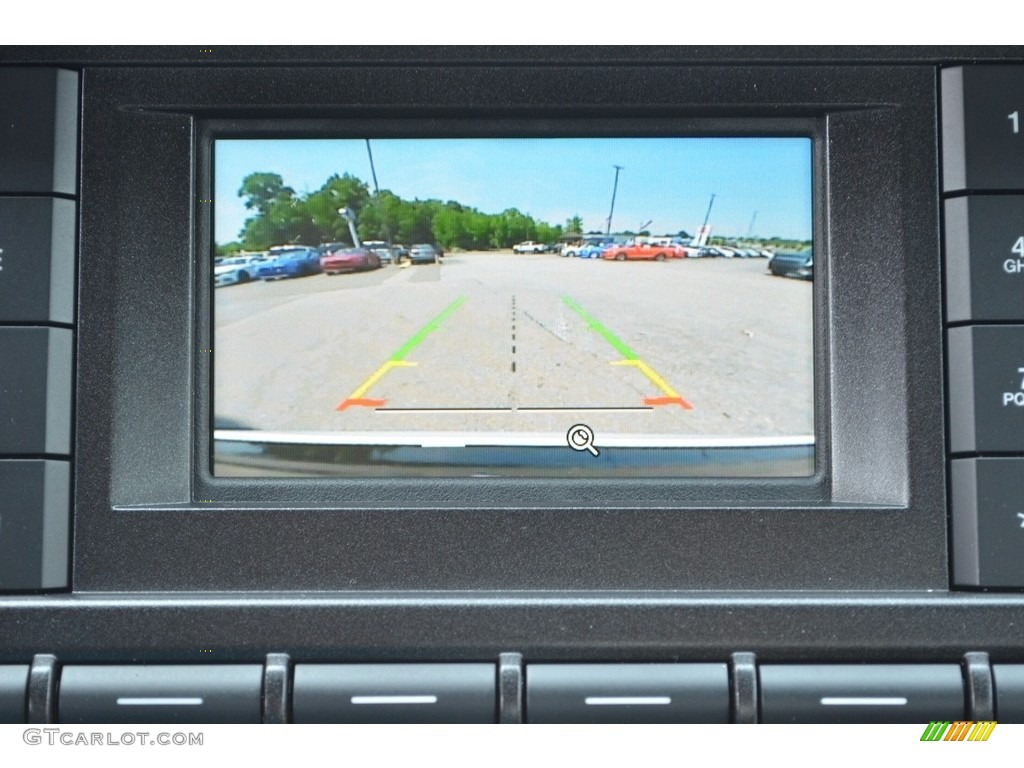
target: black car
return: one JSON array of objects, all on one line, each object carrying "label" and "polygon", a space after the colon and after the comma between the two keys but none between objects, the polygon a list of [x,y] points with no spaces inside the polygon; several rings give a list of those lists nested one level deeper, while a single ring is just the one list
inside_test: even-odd
[{"label": "black car", "polygon": [[772,275],[778,276],[800,278],[808,280],[813,280],[813,250],[809,248],[798,252],[778,252],[769,260],[768,269]]}]

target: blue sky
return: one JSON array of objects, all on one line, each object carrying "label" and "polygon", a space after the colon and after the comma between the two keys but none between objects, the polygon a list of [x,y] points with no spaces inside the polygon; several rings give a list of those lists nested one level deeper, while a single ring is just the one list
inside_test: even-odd
[{"label": "blue sky", "polygon": [[[371,139],[379,186],[405,198],[453,200],[491,214],[513,207],[551,224],[562,224],[573,215],[581,215],[586,230],[604,230],[609,211],[616,165],[621,165],[612,229],[637,231],[647,221],[653,234],[693,231],[702,223],[712,192],[716,196],[711,216],[712,234],[747,234],[753,218],[752,235],[807,239],[812,238],[811,140],[803,138],[578,138],[570,139]],[[297,139],[293,140],[218,140],[215,147],[215,239],[219,244],[235,240],[249,213],[237,193],[243,178],[253,172],[276,172],[300,194],[316,191],[332,173],[350,173],[373,186],[364,139]]]}]

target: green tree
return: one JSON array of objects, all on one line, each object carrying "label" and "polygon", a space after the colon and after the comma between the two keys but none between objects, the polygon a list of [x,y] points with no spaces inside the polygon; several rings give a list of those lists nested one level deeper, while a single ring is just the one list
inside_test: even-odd
[{"label": "green tree", "polygon": [[245,198],[245,208],[256,211],[258,215],[265,215],[272,205],[280,201],[293,198],[295,193],[293,189],[284,185],[282,177],[278,174],[267,172],[256,172],[245,177],[237,196]]},{"label": "green tree", "polygon": [[225,244],[217,245],[214,251],[214,255],[218,258],[232,255],[240,251],[244,250],[242,242],[237,241],[227,243]]},{"label": "green tree", "polygon": [[445,206],[434,214],[432,218],[432,231],[435,241],[445,249],[450,249],[454,247],[465,247],[467,239],[466,222],[466,215],[461,206],[456,203],[449,201]]},{"label": "green tree", "polygon": [[378,194],[372,195],[362,209],[357,220],[357,229],[361,238],[365,240],[384,240],[390,242],[402,242],[398,239],[397,232],[399,212],[404,202],[395,194],[387,190],[381,190]]},{"label": "green tree", "polygon": [[536,237],[540,242],[547,243],[552,243],[558,241],[562,236],[563,230],[561,225],[552,226],[544,222],[540,222],[536,224]]},{"label": "green tree", "polygon": [[483,249],[508,247],[522,240],[557,241],[565,230],[583,228],[579,215],[567,220],[565,227],[537,221],[513,207],[500,213],[487,214],[453,200],[404,200],[387,189],[371,196],[367,183],[348,173],[331,175],[321,188],[304,196],[297,195],[277,173],[259,172],[246,176],[238,193],[253,214],[245,223],[237,243],[218,246],[218,254],[240,250],[266,250],[269,246],[293,243],[314,246],[324,242],[346,242],[351,239],[347,223],[338,212],[338,208],[350,208],[356,213],[357,230],[362,240],[381,239],[408,244],[434,242],[445,248]]},{"label": "green tree", "polygon": [[369,190],[366,184],[356,177],[346,173],[342,176],[332,175],[319,190],[307,196],[305,202],[306,214],[314,225],[318,242],[350,241],[351,237],[347,223],[338,212],[340,208],[349,208],[355,213],[358,222],[370,198]]},{"label": "green tree", "polygon": [[492,232],[491,243],[495,248],[505,248],[522,241],[536,239],[536,225],[533,219],[514,208],[504,211],[496,217],[495,227]]},{"label": "green tree", "polygon": [[428,201],[415,200],[410,202],[405,200],[398,211],[398,224],[397,229],[399,241],[406,244],[427,243],[431,242],[433,238],[432,219],[432,212]]},{"label": "green tree", "polygon": [[464,212],[466,240],[464,247],[471,249],[485,249],[491,246],[491,241],[493,226],[493,218],[474,209]]},{"label": "green tree", "polygon": [[567,220],[565,224],[564,231],[566,235],[581,234],[583,231],[583,219],[577,214]]}]

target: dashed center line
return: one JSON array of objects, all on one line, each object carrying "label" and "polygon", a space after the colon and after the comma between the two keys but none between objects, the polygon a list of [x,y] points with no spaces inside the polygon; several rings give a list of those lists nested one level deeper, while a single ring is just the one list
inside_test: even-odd
[{"label": "dashed center line", "polygon": [[512,295],[511,302],[511,371],[515,374],[517,365],[516,356],[516,328],[517,316],[516,299],[515,295]]}]

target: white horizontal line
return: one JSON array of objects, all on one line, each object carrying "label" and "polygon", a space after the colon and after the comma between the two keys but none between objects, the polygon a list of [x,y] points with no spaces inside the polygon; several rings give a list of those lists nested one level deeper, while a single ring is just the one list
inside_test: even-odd
[{"label": "white horizontal line", "polygon": [[383,705],[436,704],[439,698],[434,695],[404,695],[382,696],[351,696],[351,703],[354,705]]},{"label": "white horizontal line", "polygon": [[821,705],[826,706],[902,706],[908,704],[908,699],[904,697],[823,697],[820,701]]},{"label": "white horizontal line", "polygon": [[[474,432],[448,431],[428,432],[406,431],[348,432],[304,431],[273,431],[218,429],[213,432],[216,441],[312,445],[367,445],[445,447],[557,447],[568,449],[564,432],[554,433]],[[797,447],[814,445],[814,435],[798,435],[771,437],[722,437],[681,435],[601,433],[597,432],[593,443],[600,448],[692,448],[696,449]]]},{"label": "white horizontal line", "polygon": [[379,407],[374,409],[375,413],[395,415],[408,415],[427,414],[440,415],[453,414],[457,415],[466,414],[499,414],[516,413],[526,416],[531,414],[570,413],[631,413],[646,414],[655,411],[653,406],[645,407],[591,407],[576,409],[569,409],[561,407],[544,408],[540,407],[514,408],[419,408]]},{"label": "white horizontal line", "polygon": [[665,696],[651,696],[649,697],[585,697],[585,704],[594,706],[607,705],[667,705],[671,704],[671,697]]},{"label": "white horizontal line", "polygon": [[128,706],[183,706],[202,705],[204,700],[200,697],[192,698],[173,698],[169,697],[151,698],[131,698],[123,697],[116,700],[117,705]]}]

